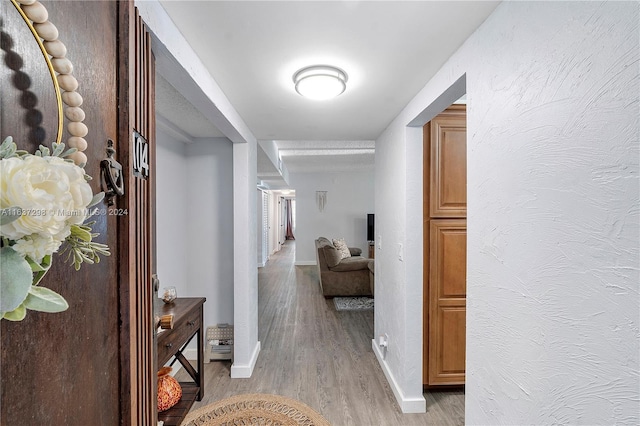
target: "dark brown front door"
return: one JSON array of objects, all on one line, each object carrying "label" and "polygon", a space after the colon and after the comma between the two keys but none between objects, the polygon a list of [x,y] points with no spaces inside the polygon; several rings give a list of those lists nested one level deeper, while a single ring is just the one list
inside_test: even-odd
[{"label": "dark brown front door", "polygon": [[[1,376],[0,425],[7,425],[140,425],[155,424],[154,377],[155,373],[151,276],[155,270],[153,234],[154,190],[153,60],[148,36],[136,16],[131,1],[42,1],[48,11],[48,18],[59,30],[59,39],[67,48],[66,56],[73,64],[86,116],[84,122],[89,128],[86,171],[92,177],[91,186],[94,192],[100,192],[100,161],[106,157],[107,139],[115,140],[116,158],[124,168],[125,196],[117,198],[113,206],[102,205],[93,229],[101,235],[96,240],[108,244],[112,254],[93,265],[84,264],[78,273],[58,255],[54,255],[53,265],[41,284],[63,294],[70,308],[62,313],[50,314],[30,311],[22,322],[0,321]],[[27,26],[11,2],[0,2],[1,45],[3,60],[0,66],[0,139],[12,135],[19,148],[34,152],[39,144],[51,146],[57,132],[57,109],[51,80],[42,55]],[[133,129],[146,138],[149,173],[141,178],[133,175]],[[70,136],[65,129],[63,142]]]}]

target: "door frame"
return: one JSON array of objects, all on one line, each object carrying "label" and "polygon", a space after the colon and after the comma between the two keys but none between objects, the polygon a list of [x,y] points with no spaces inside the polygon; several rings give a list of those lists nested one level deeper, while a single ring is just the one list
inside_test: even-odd
[{"label": "door frame", "polygon": [[[424,330],[424,316],[428,313],[424,310],[423,301],[423,257],[424,245],[423,234],[424,228],[422,211],[424,202],[423,198],[423,126],[433,118],[461,97],[467,93],[466,80],[466,73],[463,73],[428,106],[407,123],[405,130],[406,154],[406,170],[412,170],[411,176],[407,176],[406,196],[407,228],[416,231],[408,235],[405,242],[405,277],[407,285],[406,299],[407,305],[406,317],[407,321],[406,328],[419,331],[420,335],[415,339],[410,339],[409,345],[406,349],[405,368],[421,372],[423,368]],[[422,389],[423,374],[417,374],[410,377],[407,386],[412,389]],[[413,410],[414,405],[402,409]]]},{"label": "door frame", "polygon": [[[120,322],[121,326],[120,343],[121,425],[157,424],[156,387],[157,355],[154,316],[154,303],[157,299],[152,278],[156,272],[155,203],[156,180],[155,127],[155,62],[151,48],[151,38],[132,0],[119,1],[118,20],[118,63],[126,65],[118,67],[118,140],[117,144],[118,160],[123,166],[125,194],[117,199],[118,208],[128,213],[118,218]],[[134,130],[147,140],[149,172],[146,178],[134,175]]]}]

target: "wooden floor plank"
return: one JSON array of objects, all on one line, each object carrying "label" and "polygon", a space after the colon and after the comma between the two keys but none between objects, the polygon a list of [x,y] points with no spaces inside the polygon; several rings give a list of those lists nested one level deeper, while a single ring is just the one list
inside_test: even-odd
[{"label": "wooden floor plank", "polygon": [[[213,361],[204,366],[205,392],[203,400],[195,403],[192,409],[241,393],[271,393],[293,398],[305,403],[319,412],[334,426],[377,426],[464,425],[464,392],[460,390],[431,392],[426,393],[427,414],[402,414],[371,347],[373,336],[373,311],[336,312],[332,300],[325,299],[320,292],[315,266],[294,266],[295,241],[288,241],[279,252],[272,256],[265,267],[259,269],[259,337],[262,349],[252,377],[248,379],[230,379],[230,361]],[[184,372],[180,370],[176,376],[180,381]]]}]

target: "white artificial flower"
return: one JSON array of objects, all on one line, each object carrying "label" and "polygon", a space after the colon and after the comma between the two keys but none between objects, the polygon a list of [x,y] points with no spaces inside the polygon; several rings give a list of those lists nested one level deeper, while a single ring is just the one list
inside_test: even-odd
[{"label": "white artificial flower", "polygon": [[45,237],[38,234],[32,234],[34,235],[24,237],[16,241],[16,244],[12,246],[13,250],[17,252],[23,256],[27,256],[40,265],[46,255],[51,255],[56,252],[62,243],[61,241],[54,240],[51,236]]},{"label": "white artificial flower", "polygon": [[87,207],[93,196],[91,188],[85,179],[83,169],[58,157],[28,155],[21,158],[16,157],[0,160],[0,208],[19,207],[23,210],[23,214],[19,219],[0,227],[0,235],[15,241],[28,235],[37,234],[46,239],[50,237],[61,243],[70,233],[70,225],[83,223],[87,214]]}]

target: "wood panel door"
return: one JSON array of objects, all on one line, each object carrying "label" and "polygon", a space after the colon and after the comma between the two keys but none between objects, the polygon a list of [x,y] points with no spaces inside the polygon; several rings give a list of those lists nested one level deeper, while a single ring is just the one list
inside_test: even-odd
[{"label": "wood panel door", "polygon": [[435,218],[466,217],[467,196],[466,191],[467,178],[466,165],[466,110],[465,105],[451,107],[433,119],[430,124],[431,158],[430,174],[431,173],[429,198],[430,202],[430,217]]},{"label": "wood panel door", "polygon": [[423,384],[427,386],[465,384],[466,290],[466,105],[453,105],[424,126],[423,217],[423,343]]},{"label": "wood panel door", "polygon": [[[41,284],[62,294],[69,303],[69,310],[56,314],[30,312],[22,322],[0,321],[0,374],[1,379],[0,425],[152,425],[156,420],[154,346],[151,276],[155,269],[154,228],[153,63],[148,35],[141,36],[141,21],[136,19],[132,1],[100,1],[80,2],[44,1],[51,22],[59,29],[59,38],[67,47],[66,57],[73,63],[86,117],[84,121],[89,129],[86,172],[94,178],[90,183],[94,192],[101,192],[100,161],[106,157],[107,139],[115,140],[116,158],[123,166],[126,196],[118,198],[113,206],[102,205],[93,229],[101,235],[96,240],[108,244],[112,254],[93,265],[84,264],[78,273],[65,263],[62,256],[54,255],[53,265]],[[57,131],[57,109],[52,82],[40,51],[32,35],[12,3],[3,0],[0,4],[3,61],[0,65],[0,138],[11,134],[20,148],[34,153],[39,144],[51,145]],[[151,170],[144,180],[133,175],[134,145],[132,131],[135,127],[149,141],[148,162]],[[69,136],[65,129],[63,141]]]},{"label": "wood panel door", "polygon": [[[120,425],[120,388],[119,259],[120,253],[117,229],[128,217],[115,215],[102,204],[103,213],[96,215],[93,230],[101,235],[96,240],[109,245],[112,254],[94,265],[84,264],[78,273],[64,261],[64,256],[54,254],[52,267],[41,284],[60,293],[68,301],[69,309],[63,313],[52,314],[30,311],[22,322],[1,321],[1,378],[0,425]],[[89,129],[86,172],[94,178],[90,183],[94,193],[101,192],[99,163],[106,155],[107,139],[118,140],[117,62],[118,56],[118,2],[107,1],[85,2],[42,1],[48,11],[49,19],[59,30],[59,38],[67,47],[66,57],[73,63],[86,117],[84,121]],[[0,65],[1,138],[11,134],[19,147],[33,153],[39,144],[50,146],[55,139],[57,130],[57,109],[52,81],[34,38],[12,3],[3,0],[0,4],[0,24],[4,59]],[[65,129],[62,139],[65,143],[69,135]]]},{"label": "wood panel door", "polygon": [[466,301],[466,219],[435,219],[430,222],[430,251],[429,338],[429,360],[428,385],[445,384],[464,384],[465,380]]}]

